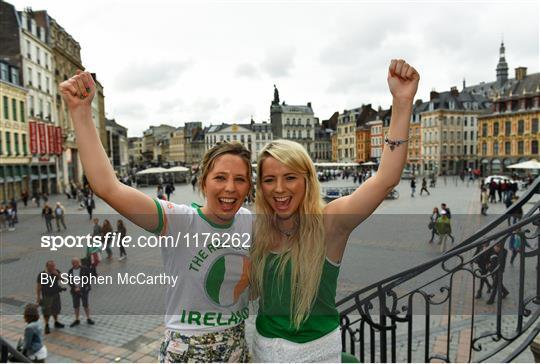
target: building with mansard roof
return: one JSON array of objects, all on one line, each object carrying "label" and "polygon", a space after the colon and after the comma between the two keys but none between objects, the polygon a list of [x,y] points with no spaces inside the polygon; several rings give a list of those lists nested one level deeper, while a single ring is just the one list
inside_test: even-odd
[{"label": "building with mansard roof", "polygon": [[315,159],[315,130],[320,121],[316,118],[310,101],[305,105],[288,105],[284,101],[280,103],[279,90],[274,85],[274,98],[271,103],[270,110],[270,118],[272,131],[274,139],[287,139],[297,142],[302,145],[313,159]]},{"label": "building with mansard roof", "polygon": [[371,103],[360,107],[346,110],[339,114],[338,117],[336,129],[337,137],[337,146],[338,160],[341,162],[357,162],[359,159],[357,153],[357,142],[356,138],[357,132],[357,128],[364,126],[368,122],[376,119],[377,111],[372,108]]},{"label": "building with mansard roof", "polygon": [[227,141],[231,142],[236,141],[245,145],[251,152],[251,158],[252,162],[256,162],[258,156],[263,147],[273,139],[272,129],[270,124],[266,122],[258,123],[256,124],[252,118],[250,124],[229,124],[223,123],[219,125],[212,125],[207,128],[205,134],[205,147],[207,151],[216,144],[223,141]]},{"label": "building with mansard roof", "polygon": [[452,87],[450,91],[440,92],[432,91],[424,111],[420,112],[422,136],[422,160],[424,173],[447,174],[456,174],[467,168],[476,168],[476,139],[475,128],[478,116],[488,111],[491,106],[491,102],[485,96],[465,91],[459,92],[457,87]]},{"label": "building with mansard roof", "polygon": [[490,112],[479,117],[478,124],[478,135],[480,167],[483,174],[508,173],[512,172],[507,167],[512,164],[539,157],[540,134],[539,130],[540,108],[540,73],[527,75],[527,68],[518,66],[515,70],[515,77],[511,87],[496,95],[493,100],[493,107]]}]

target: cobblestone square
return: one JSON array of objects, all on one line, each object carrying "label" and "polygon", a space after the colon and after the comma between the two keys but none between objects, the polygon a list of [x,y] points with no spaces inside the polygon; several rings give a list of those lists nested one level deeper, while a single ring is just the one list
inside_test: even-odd
[{"label": "cobblestone square", "polygon": [[[351,235],[341,268],[338,289],[338,299],[369,284],[439,256],[440,252],[437,243],[429,244],[428,218],[433,207],[445,202],[451,207],[456,244],[476,231],[505,210],[502,203],[491,204],[488,217],[479,215],[479,185],[464,183],[454,177],[447,177],[446,183],[442,178],[429,195],[411,197],[408,182],[403,180],[398,187],[400,197],[396,200],[387,200]],[[155,361],[164,328],[161,310],[163,288],[154,286],[134,287],[93,286],[89,302],[97,325],[91,326],[85,323],[73,328],[68,327],[74,318],[69,293],[63,293],[61,321],[68,325],[63,329],[55,329],[45,338],[50,355],[48,361]],[[84,256],[82,248],[60,249],[54,252],[40,247],[40,237],[46,233],[39,208],[19,206],[19,222],[15,231],[2,231],[0,270],[1,292],[0,296],[1,334],[13,343],[22,335],[24,324],[21,314],[24,305],[35,301],[36,276],[44,267],[46,260],[54,259],[62,272],[68,271],[72,256]],[[144,271],[159,274],[162,270],[160,249],[148,249],[128,248],[128,259],[118,261],[118,251],[114,250],[112,260],[103,259],[98,271],[109,274]],[[49,203],[61,202],[65,206],[67,230],[58,234],[84,235],[91,232],[92,226],[86,213],[72,200],[68,200],[63,196],[52,196]],[[171,200],[176,203],[202,202],[202,198],[188,185],[177,185]],[[515,305],[512,280],[516,279],[516,267],[508,266],[505,281],[511,292],[503,305],[510,311]],[[487,314],[478,316],[478,331],[492,324],[491,309],[484,304],[485,300],[477,300],[477,309]],[[115,220],[119,217],[103,201],[96,199],[95,216],[101,219],[108,217]],[[466,311],[470,300],[465,297],[458,303],[455,322],[467,325]],[[148,234],[129,222],[126,229],[130,235]],[[332,186],[353,186],[350,179],[330,182]],[[248,323],[248,337],[252,331],[255,312],[252,310]],[[527,349],[519,359],[523,361],[533,361],[530,353]],[[141,189],[150,196],[156,195],[153,187]],[[458,338],[452,341],[452,350],[458,350]],[[465,278],[459,284],[466,286],[472,283]],[[513,320],[509,319],[505,324],[511,328]]]}]

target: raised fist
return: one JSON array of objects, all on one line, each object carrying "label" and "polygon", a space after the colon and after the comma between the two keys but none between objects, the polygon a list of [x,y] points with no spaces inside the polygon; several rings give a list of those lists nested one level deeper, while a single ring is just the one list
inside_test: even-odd
[{"label": "raised fist", "polygon": [[83,106],[90,106],[96,91],[95,83],[90,73],[77,70],[76,75],[63,82],[59,86],[59,90],[69,110],[73,110]]},{"label": "raised fist", "polygon": [[400,60],[392,60],[389,68],[387,80],[391,94],[396,98],[408,99],[413,100],[417,90],[420,77],[417,71],[410,65],[403,60],[399,59]]}]

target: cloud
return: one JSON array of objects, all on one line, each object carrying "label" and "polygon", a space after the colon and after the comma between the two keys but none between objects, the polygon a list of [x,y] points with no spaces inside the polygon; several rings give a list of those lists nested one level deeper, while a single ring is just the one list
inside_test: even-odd
[{"label": "cloud", "polygon": [[174,85],[182,73],[191,67],[191,62],[187,61],[169,61],[165,62],[149,64],[134,64],[121,71],[116,78],[114,87],[118,91],[132,91],[140,89],[151,89],[162,90]]},{"label": "cloud", "polygon": [[237,66],[235,72],[235,76],[242,77],[251,78],[255,78],[259,77],[259,73],[257,69],[254,65],[248,63],[244,63]]},{"label": "cloud", "polygon": [[282,46],[282,47],[270,49],[267,53],[266,59],[261,64],[262,68],[272,77],[284,77],[289,75],[294,66],[294,57],[297,50],[292,46]]},{"label": "cloud", "polygon": [[185,105],[183,100],[179,99],[171,99],[169,100],[165,100],[161,101],[158,107],[158,113],[172,113],[178,111],[180,111]]},{"label": "cloud", "polygon": [[144,119],[147,115],[147,110],[145,104],[137,102],[130,101],[126,102],[121,102],[113,107],[114,113],[119,118],[126,119],[124,118],[130,119],[128,118]]},{"label": "cloud", "polygon": [[235,119],[231,122],[245,123],[249,123],[253,114],[254,114],[255,109],[253,105],[245,104],[242,105],[238,107],[237,107],[233,117]]}]

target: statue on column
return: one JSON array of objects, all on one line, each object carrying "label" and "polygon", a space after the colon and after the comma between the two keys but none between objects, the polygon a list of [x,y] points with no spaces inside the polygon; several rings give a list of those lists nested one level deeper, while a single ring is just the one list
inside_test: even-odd
[{"label": "statue on column", "polygon": [[275,84],[274,85],[274,97],[273,104],[279,105],[279,93],[277,88]]}]

